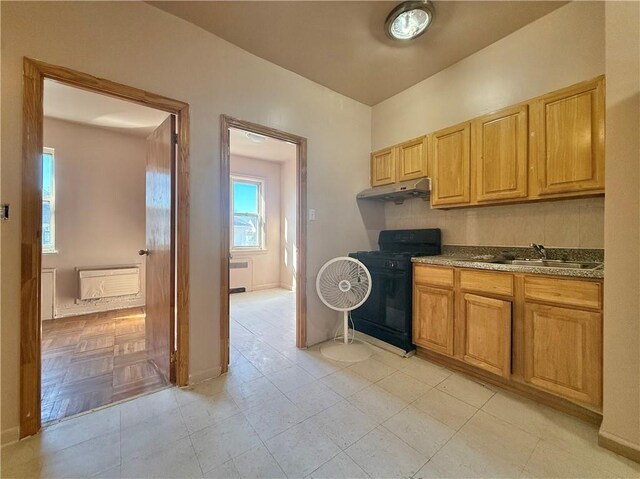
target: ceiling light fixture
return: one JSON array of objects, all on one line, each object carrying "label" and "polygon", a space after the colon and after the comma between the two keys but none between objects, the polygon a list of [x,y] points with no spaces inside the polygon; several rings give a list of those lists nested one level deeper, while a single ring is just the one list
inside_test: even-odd
[{"label": "ceiling light fixture", "polygon": [[245,130],[245,135],[251,142],[256,143],[261,143],[266,140],[266,136],[257,133],[246,131]]},{"label": "ceiling light fixture", "polygon": [[393,9],[387,17],[385,24],[385,31],[388,37],[395,40],[406,41],[412,40],[423,34],[432,22],[434,14],[434,9],[432,3],[427,0],[411,0],[403,2]]}]

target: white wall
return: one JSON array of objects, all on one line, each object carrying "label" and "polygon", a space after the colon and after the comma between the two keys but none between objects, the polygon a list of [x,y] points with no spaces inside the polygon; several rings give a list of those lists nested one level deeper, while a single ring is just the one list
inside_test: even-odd
[{"label": "white wall", "polygon": [[281,220],[281,167],[280,163],[244,157],[231,154],[230,163],[230,170],[232,175],[244,176],[264,180],[265,210],[266,227],[265,232],[265,251],[250,251],[252,252],[237,250],[232,252],[234,259],[251,258],[253,265],[253,290],[276,288],[280,286],[281,232],[280,228]]},{"label": "white wall", "polygon": [[220,367],[219,328],[220,234],[219,193],[220,189],[219,118],[224,113],[308,138],[308,207],[317,209],[317,221],[308,223],[308,329],[309,345],[330,337],[340,316],[324,307],[315,294],[315,276],[321,265],[331,257],[371,247],[369,238],[375,236],[376,218],[365,221],[353,196],[368,185],[368,156],[371,145],[371,112],[370,108],[248,53],[199,28],[142,2],[1,2],[2,79],[1,136],[2,201],[12,203],[12,221],[2,225],[1,324],[1,420],[5,439],[17,432],[19,395],[20,213],[22,94],[22,56],[27,56],[147,90],[191,104],[190,181],[190,373],[202,377],[217,374]]},{"label": "white wall", "polygon": [[640,455],[640,199],[640,2],[606,2],[606,53],[607,111],[606,162],[605,241],[606,258],[605,267],[604,316],[604,417],[601,429],[602,436],[636,450],[636,461]]},{"label": "white wall", "polygon": [[[578,82],[590,79],[604,73],[604,5],[600,2],[572,2],[528,25],[484,49],[372,108],[372,145],[374,150],[425,134]],[[384,206],[385,227],[442,227],[445,244],[472,244],[525,246],[534,241],[550,246],[603,248],[604,199],[554,202],[443,211],[430,210],[421,200],[412,200],[406,207]]]},{"label": "white wall", "polygon": [[[144,137],[115,132],[106,129],[47,118],[44,123],[44,145],[55,149],[56,198],[55,235],[56,253],[43,255],[43,268],[56,268],[56,316],[68,316],[98,310],[102,311],[144,304],[144,260],[137,254],[138,250],[145,247],[145,179],[146,141]],[[91,304],[76,304],[78,287],[76,267],[103,267],[126,264],[140,264],[142,284],[141,293],[138,297]]]},{"label": "white wall", "polygon": [[280,277],[281,287],[292,290],[296,288],[297,243],[296,245],[297,223],[297,171],[296,158],[291,158],[281,164],[281,240]]}]

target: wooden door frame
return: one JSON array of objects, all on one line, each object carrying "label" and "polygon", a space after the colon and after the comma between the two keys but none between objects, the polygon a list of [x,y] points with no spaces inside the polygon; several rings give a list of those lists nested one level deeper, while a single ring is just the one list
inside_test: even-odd
[{"label": "wooden door frame", "polygon": [[121,99],[176,115],[178,122],[178,142],[176,183],[177,193],[171,200],[177,202],[177,226],[171,249],[175,250],[177,280],[175,286],[177,324],[176,385],[188,384],[189,333],[189,104],[59,66],[24,57],[23,64],[23,135],[21,265],[20,382],[20,438],[37,433],[41,426],[41,320],[40,311],[42,250],[41,237],[42,193],[41,189],[42,171],[41,157],[43,148],[43,100],[44,80],[48,79],[85,90]]},{"label": "wooden door frame", "polygon": [[223,114],[219,117],[221,121],[220,128],[221,162],[220,195],[221,234],[220,249],[221,262],[220,281],[220,351],[222,373],[228,372],[229,362],[229,329],[230,323],[229,304],[230,216],[230,141],[229,128],[235,128],[292,143],[296,145],[296,243],[297,247],[296,290],[296,347],[305,349],[307,328],[306,315],[307,304],[306,279],[306,240],[307,156],[307,139],[296,135],[254,123],[234,118]]}]

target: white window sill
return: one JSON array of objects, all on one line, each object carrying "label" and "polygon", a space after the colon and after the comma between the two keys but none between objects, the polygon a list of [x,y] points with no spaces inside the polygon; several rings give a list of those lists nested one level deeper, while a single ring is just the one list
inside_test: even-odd
[{"label": "white window sill", "polygon": [[53,249],[55,250],[44,250],[43,248],[42,253],[43,254],[58,254],[59,252],[60,251]]},{"label": "white window sill", "polygon": [[232,256],[236,257],[249,256],[259,254],[266,254],[270,251],[267,249],[232,249],[231,252]]}]

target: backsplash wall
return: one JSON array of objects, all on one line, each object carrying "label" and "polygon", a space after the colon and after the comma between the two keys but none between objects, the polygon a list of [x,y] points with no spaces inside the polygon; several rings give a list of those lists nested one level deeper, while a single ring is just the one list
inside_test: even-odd
[{"label": "backsplash wall", "polygon": [[527,246],[533,242],[542,244],[548,247],[583,248],[604,248],[604,197],[499,206],[468,208],[446,210],[430,209],[429,202],[421,199],[410,199],[399,205],[390,202],[383,204],[385,229],[437,228],[442,229],[442,243],[450,245],[517,246]]}]

